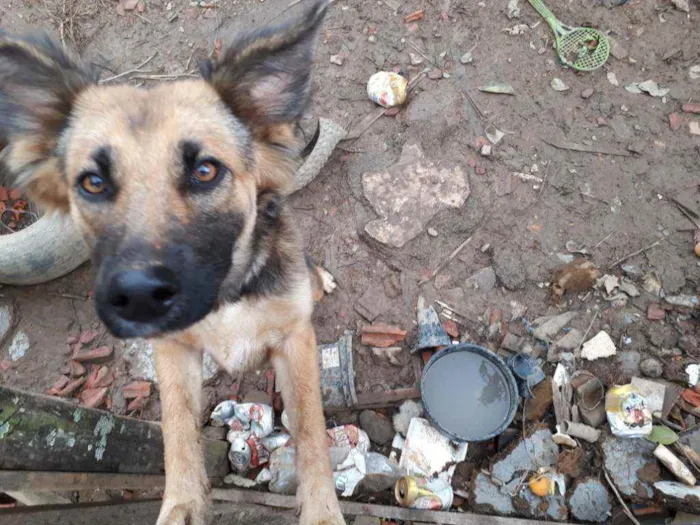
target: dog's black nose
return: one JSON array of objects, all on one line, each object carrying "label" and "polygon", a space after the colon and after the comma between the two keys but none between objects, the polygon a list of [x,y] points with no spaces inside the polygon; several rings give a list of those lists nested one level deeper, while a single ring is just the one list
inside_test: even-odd
[{"label": "dog's black nose", "polygon": [[143,269],[135,269],[123,270],[112,277],[109,287],[108,301],[119,317],[125,320],[145,323],[154,321],[164,316],[170,309],[179,290],[179,285],[174,272],[163,266],[154,266]]}]

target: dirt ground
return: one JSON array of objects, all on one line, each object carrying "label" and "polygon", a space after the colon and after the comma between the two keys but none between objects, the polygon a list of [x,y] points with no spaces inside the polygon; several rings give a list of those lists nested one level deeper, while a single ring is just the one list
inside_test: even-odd
[{"label": "dirt ground", "polygon": [[[527,320],[572,309],[580,314],[570,325],[585,332],[597,311],[590,333],[606,328],[623,349],[641,352],[641,358],[678,345],[678,338],[699,335],[697,318],[668,315],[666,322],[647,321],[647,306],[655,299],[647,292],[615,308],[597,294],[567,294],[558,306],[551,302],[550,273],[568,257],[567,241],[586,247],[601,273],[623,274],[614,262],[657,241],[661,243],[623,262],[641,290],[641,276],[653,271],[667,294],[700,292],[700,260],[693,253],[694,226],[671,201],[675,199],[700,214],[700,136],[692,135],[687,121],[700,121],[700,115],[682,113],[685,122],[676,132],[669,127],[669,114],[681,111],[681,104],[700,100],[700,81],[689,78],[690,67],[700,64],[700,3],[691,1],[690,17],[667,2],[632,1],[612,8],[595,1],[549,3],[557,16],[570,25],[593,25],[616,39],[615,56],[596,72],[578,73],[561,66],[552,47],[552,32],[527,2],[520,2],[520,18],[507,18],[507,0],[484,2],[451,0],[364,2],[360,0],[336,0],[316,46],[313,105],[302,126],[310,130],[318,116],[330,118],[349,129],[377,108],[366,96],[366,82],[374,72],[402,67],[415,77],[424,67],[441,68],[444,78],[421,80],[398,115],[381,117],[357,140],[343,142],[316,180],[291,198],[310,253],[334,275],[340,287],[320,304],[315,317],[319,342],[331,342],[366,321],[354,308],[362,298],[376,306],[379,319],[410,331],[397,368],[380,361],[356,341],[357,390],[364,393],[411,386],[414,379],[409,350],[416,338],[415,306],[419,295],[449,304],[464,316],[463,337],[495,348],[499,342],[488,341],[488,309],[501,309],[507,322],[517,302],[526,307]],[[38,28],[50,29],[104,70],[103,79],[131,70],[151,58],[142,70],[120,79],[147,85],[157,81],[147,75],[195,75],[197,60],[212,53],[217,39],[227,40],[241,30],[295,14],[299,4],[280,15],[288,0],[219,0],[210,9],[182,0],[147,0],[145,12],[117,13],[117,2],[106,0],[13,1],[0,3],[0,27],[13,33]],[[98,330],[102,343],[115,346],[115,368],[127,372],[122,345],[104,332],[89,298],[92,274],[88,264],[62,279],[36,287],[0,289],[1,296],[14,302],[18,326],[29,335],[30,350],[1,375],[5,385],[43,392],[51,386],[67,361],[66,337],[87,329]],[[440,211],[425,226],[427,230],[399,249],[383,245],[364,232],[365,224],[376,217],[363,192],[362,175],[389,167],[398,160],[403,144],[418,143],[432,162],[460,162],[468,172],[471,195],[461,208]],[[466,278],[488,265],[494,268],[498,283],[490,290],[470,290]],[[663,98],[626,91],[624,85],[652,79],[670,92]],[[487,158],[479,153],[478,146],[490,124],[506,133]],[[470,236],[472,241],[433,280],[419,287],[418,282]],[[545,141],[572,142],[585,147],[615,150],[620,154],[600,154],[555,148]],[[514,87],[515,96],[482,93],[476,88],[493,81],[506,82]],[[688,343],[680,359],[682,363],[698,362],[700,350]],[[424,8],[425,18],[413,24],[404,23],[404,15]],[[223,381],[211,396],[227,396],[232,381]],[[520,23],[529,26],[521,35],[511,35],[503,30]],[[545,182],[521,181],[513,173],[533,173]],[[556,76],[571,88],[556,92],[550,84]],[[459,58],[472,48],[473,62],[463,65]],[[521,323],[515,322],[503,330],[523,334]],[[330,55],[344,54],[342,66],[330,62]],[[424,62],[412,67],[409,52]],[[157,405],[143,415],[157,418]],[[588,87],[594,91],[588,99],[580,95]],[[679,361],[664,357],[669,369]],[[608,80],[614,72],[620,86]]]}]

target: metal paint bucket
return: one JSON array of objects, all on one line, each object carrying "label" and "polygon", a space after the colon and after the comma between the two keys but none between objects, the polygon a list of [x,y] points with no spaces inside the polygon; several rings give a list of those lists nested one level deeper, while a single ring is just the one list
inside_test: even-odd
[{"label": "metal paint bucket", "polygon": [[467,343],[447,347],[438,352],[432,357],[424,368],[421,380],[421,397],[427,416],[433,425],[445,434],[455,439],[471,442],[487,441],[502,433],[511,423],[516,413],[519,402],[518,386],[512,373],[500,357],[485,348]]}]

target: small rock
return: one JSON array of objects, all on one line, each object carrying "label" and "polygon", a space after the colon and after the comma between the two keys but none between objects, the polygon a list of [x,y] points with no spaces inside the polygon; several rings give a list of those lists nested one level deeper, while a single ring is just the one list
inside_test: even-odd
[{"label": "small rock", "polygon": [[700,136],[700,122],[696,121],[691,121],[688,126],[690,134],[698,136]]},{"label": "small rock", "polygon": [[610,357],[616,354],[616,348],[614,343],[610,336],[604,331],[600,331],[598,334],[584,344],[582,348],[581,355],[584,359],[593,360]]},{"label": "small rock", "polygon": [[584,89],[581,93],[581,97],[584,99],[588,99],[593,96],[594,92],[594,89],[589,87],[589,88]]},{"label": "small rock", "polygon": [[545,414],[552,408],[553,402],[553,392],[551,379],[547,378],[537,385],[532,392],[534,397],[525,401],[525,416],[527,421],[538,421],[542,420]]},{"label": "small rock", "polygon": [[694,65],[689,68],[689,78],[692,80],[696,80],[700,79],[700,65]]},{"label": "small rock", "polygon": [[24,357],[29,349],[30,345],[28,336],[25,332],[21,331],[15,335],[11,343],[9,350],[9,355],[12,361],[16,361]]},{"label": "small rock", "polygon": [[420,417],[423,413],[423,408],[421,404],[412,400],[406,400],[400,407],[398,412],[393,416],[393,425],[396,431],[405,436],[408,431],[409,424],[413,418]]},{"label": "small rock", "polygon": [[562,92],[562,91],[566,91],[570,89],[570,87],[566,84],[559,78],[554,77],[551,82],[551,86],[554,90]]},{"label": "small rock", "polygon": [[610,84],[614,86],[619,86],[619,82],[614,72],[608,72],[607,74],[607,78]]},{"label": "small rock", "polygon": [[572,328],[568,333],[554,343],[557,349],[568,351],[574,351],[580,346],[582,342],[583,336],[582,332],[577,329]]},{"label": "small rock", "polygon": [[589,479],[577,484],[569,501],[570,508],[573,515],[577,520],[588,522],[595,522],[602,523],[607,521],[612,508],[610,501],[610,496],[606,487],[602,482],[596,479]]},{"label": "small rock", "polygon": [[340,54],[331,55],[330,58],[330,62],[338,66],[342,66],[344,62],[344,58],[345,58],[343,53],[338,53]]},{"label": "small rock", "polygon": [[368,42],[371,43],[376,43],[377,39],[375,35],[370,35],[368,38]]},{"label": "small rock", "polygon": [[492,152],[492,146],[488,144],[484,144],[481,148],[480,153],[481,155],[486,157],[491,156]]},{"label": "small rock", "polygon": [[662,376],[664,371],[662,363],[658,359],[652,358],[648,358],[641,362],[640,367],[641,372],[647,377],[654,378],[658,378]]},{"label": "small rock", "polygon": [[686,13],[689,13],[690,9],[689,0],[671,0],[671,2],[674,6],[677,9]]},{"label": "small rock", "polygon": [[366,432],[372,442],[379,445],[383,445],[391,441],[394,437],[395,433],[391,420],[385,416],[377,412],[370,410],[365,410],[360,413],[359,419],[361,428]]},{"label": "small rock", "polygon": [[496,286],[496,275],[492,266],[483,268],[472,275],[465,282],[466,287],[479,290],[485,292],[491,291]]},{"label": "small rock", "polygon": [[436,68],[434,68],[430,70],[428,74],[428,78],[432,80],[437,80],[443,78],[443,74],[441,70]]},{"label": "small rock", "polygon": [[617,361],[619,365],[619,372],[628,378],[634,377],[639,374],[640,368],[641,354],[635,350],[621,351],[617,356]]},{"label": "small rock", "polygon": [[647,310],[647,319],[650,320],[660,321],[665,319],[666,311],[657,303],[650,303]]},{"label": "small rock", "polygon": [[610,53],[615,58],[619,60],[623,60],[628,57],[629,53],[617,40],[611,37],[608,37],[610,44]]},{"label": "small rock", "polygon": [[427,234],[432,237],[437,237],[438,235],[438,231],[431,227],[430,226],[427,230]]},{"label": "small rock", "polygon": [[92,372],[89,376],[85,385],[86,390],[108,387],[113,381],[114,377],[110,372],[109,368],[105,366],[100,367],[94,367]]},{"label": "small rock", "polygon": [[9,302],[0,306],[0,345],[3,344],[11,329],[14,323],[14,313],[13,309],[12,304]]},{"label": "small rock", "polygon": [[685,120],[679,113],[675,112],[668,115],[669,121],[669,126],[672,131],[676,131],[681,128]]},{"label": "small rock", "polygon": [[567,312],[548,318],[542,318],[535,321],[537,326],[533,332],[534,337],[539,340],[548,342],[574,319],[578,313],[575,312]]},{"label": "small rock", "polygon": [[424,60],[421,56],[415,53],[409,53],[410,63],[415,66],[422,64]]},{"label": "small rock", "polygon": [[465,65],[473,62],[473,56],[471,52],[466,53],[460,57],[460,63]]},{"label": "small rock", "polygon": [[687,113],[700,114],[700,104],[694,103],[684,103],[682,106],[682,111]]}]

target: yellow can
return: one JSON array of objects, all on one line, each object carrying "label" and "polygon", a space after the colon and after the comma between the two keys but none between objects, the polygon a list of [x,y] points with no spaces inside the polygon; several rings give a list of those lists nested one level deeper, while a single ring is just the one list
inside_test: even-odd
[{"label": "yellow can", "polygon": [[449,510],[452,505],[453,497],[453,493],[451,485],[440,478],[430,479],[419,477],[408,476],[399,479],[395,486],[395,496],[398,503],[403,507],[424,510]]}]

